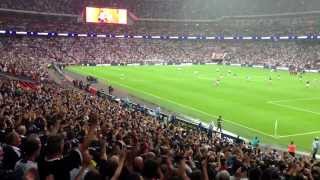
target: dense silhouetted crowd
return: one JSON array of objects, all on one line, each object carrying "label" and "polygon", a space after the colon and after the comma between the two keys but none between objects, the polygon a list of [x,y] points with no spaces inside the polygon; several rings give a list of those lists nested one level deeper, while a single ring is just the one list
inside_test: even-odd
[{"label": "dense silhouetted crowd", "polygon": [[25,16],[22,14],[13,16],[8,15],[0,17],[0,29],[46,32],[62,32],[85,33],[91,32],[98,33],[128,35],[177,35],[184,36],[188,35],[201,36],[271,36],[306,35],[318,35],[320,25],[318,20],[319,14],[318,14],[283,16],[259,17],[261,16],[243,18],[232,17],[225,17],[215,21],[205,21],[195,22],[189,21],[185,22],[181,21],[173,22],[162,20],[164,21],[136,21],[132,24],[128,25],[100,24],[83,23],[80,16],[68,17],[63,16],[59,17],[45,16],[40,18],[36,15],[31,15]]},{"label": "dense silhouetted crowd", "polygon": [[142,112],[130,109],[118,102],[114,102],[104,98],[93,96],[77,90],[67,89],[53,83],[49,84],[43,84],[37,89],[25,89],[18,80],[0,79],[0,131],[0,175],[1,179],[156,179],[215,179],[219,180],[230,179],[316,179],[320,179],[320,164],[308,157],[295,157],[285,152],[260,148],[256,139],[251,145],[225,139],[221,139],[219,134],[210,135],[205,131],[201,131],[197,128],[187,128],[174,121],[164,120],[159,120]]},{"label": "dense silhouetted crowd", "polygon": [[201,4],[188,0],[172,0],[168,1],[164,0],[159,1],[147,0],[111,0],[107,1],[95,0],[88,1],[84,0],[71,0],[67,1],[63,0],[54,0],[56,1],[45,0],[41,1],[31,0],[26,1],[22,0],[2,0],[0,3],[0,7],[3,8],[34,11],[52,13],[75,14],[80,15],[86,6],[103,7],[123,8],[127,9],[139,17],[146,18],[156,18],[179,19],[213,19],[218,17],[227,16],[252,15],[284,13],[290,13],[314,11],[319,10],[319,1],[315,0],[311,0],[307,1],[303,0],[272,0],[264,2],[265,1],[249,0],[243,0],[241,3],[236,0],[215,0],[217,1],[203,0]]},{"label": "dense silhouetted crowd", "polygon": [[314,42],[276,42],[272,41],[268,42],[264,42],[252,41],[253,42],[233,41],[234,42],[196,40],[192,41],[178,40],[119,39],[101,38],[74,38],[70,37],[66,38],[54,37],[49,38],[31,37],[2,37],[0,40],[0,71],[3,72],[21,76],[26,76],[32,79],[44,81],[48,78],[46,67],[53,62],[67,64],[126,64],[130,63],[147,64],[164,63],[162,64],[183,63],[207,63],[217,61],[227,63],[232,63],[252,65],[260,65],[288,67],[292,66],[303,69],[318,69],[319,63],[319,45]]},{"label": "dense silhouetted crowd", "polygon": [[[238,139],[232,140],[223,137],[220,133],[204,130],[201,126],[190,127],[171,119],[159,119],[145,112],[130,108],[124,103],[93,95],[73,87],[59,85],[51,81],[48,69],[51,63],[68,64],[124,64],[135,63],[140,64],[217,63],[291,67],[306,69],[319,69],[319,43],[312,41],[286,41],[274,40],[266,41],[180,40],[166,40],[102,38],[96,37],[50,37],[9,35],[0,35],[0,73],[12,76],[0,79],[0,180],[18,179],[65,180],[117,179],[172,180],[221,180],[238,179],[261,180],[304,180],[320,180],[320,163],[315,160],[320,144],[317,137],[312,144],[312,157],[297,155],[294,143],[290,144],[287,152],[271,149],[261,148],[259,139],[255,137],[251,143],[244,143]],[[31,31],[117,34],[138,35],[198,35],[202,36],[251,35],[282,35],[317,34],[318,28],[317,14],[299,16],[293,15],[268,18],[264,17],[246,18],[224,17],[212,22],[137,22],[133,25],[124,26],[80,23],[77,16],[46,17],[36,18],[22,15],[0,17],[0,29]],[[199,11],[194,10],[188,5],[183,6],[182,11],[170,11],[178,8],[183,1],[130,1],[110,1],[111,5],[124,7],[128,4],[129,10],[141,17],[154,18],[197,18],[199,12],[207,12],[207,7],[198,7]],[[0,7],[4,8],[66,14],[80,14],[85,3],[80,0],[51,0],[41,1],[1,0]],[[283,7],[284,12],[315,10],[311,5],[299,0],[290,4],[288,0],[276,2],[277,7]],[[201,18],[221,17],[217,10],[217,14],[207,14]],[[252,6],[248,14],[256,14],[258,8]],[[225,7],[233,11],[238,7]],[[238,11],[245,7],[239,5]],[[95,1],[86,5],[95,5]],[[311,3],[317,4],[318,0]]]}]

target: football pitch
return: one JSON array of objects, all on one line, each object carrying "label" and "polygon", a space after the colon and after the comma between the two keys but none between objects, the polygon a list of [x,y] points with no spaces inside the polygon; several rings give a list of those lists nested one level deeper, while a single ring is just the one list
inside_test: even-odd
[{"label": "football pitch", "polygon": [[[320,74],[312,73],[304,74],[301,78],[295,75],[291,75],[286,71],[273,72],[265,69],[246,68],[240,67],[216,65],[194,65],[190,66],[123,66],[95,67],[73,66],[67,67],[68,71],[86,76],[89,75],[96,77],[101,81],[122,89],[137,97],[156,104],[171,111],[174,111],[207,122],[216,121],[217,116],[220,115],[224,118],[223,128],[248,139],[258,136],[263,143],[285,148],[292,139],[297,145],[298,151],[303,151],[310,152],[312,140],[317,136],[320,136]],[[310,82],[310,86],[305,85],[308,80]]]}]

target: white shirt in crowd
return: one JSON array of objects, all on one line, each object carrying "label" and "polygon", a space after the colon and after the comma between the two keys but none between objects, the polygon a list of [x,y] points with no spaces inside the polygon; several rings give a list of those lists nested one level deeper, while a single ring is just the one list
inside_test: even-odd
[{"label": "white shirt in crowd", "polygon": [[312,148],[315,149],[319,149],[320,145],[320,144],[319,140],[314,140],[312,144]]}]

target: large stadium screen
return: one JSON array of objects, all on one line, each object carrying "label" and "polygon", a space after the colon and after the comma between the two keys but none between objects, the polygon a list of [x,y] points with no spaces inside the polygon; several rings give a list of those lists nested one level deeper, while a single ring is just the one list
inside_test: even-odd
[{"label": "large stadium screen", "polygon": [[125,9],[119,9],[105,8],[87,7],[86,8],[86,22],[93,23],[103,23],[122,24],[127,24],[127,10]]}]

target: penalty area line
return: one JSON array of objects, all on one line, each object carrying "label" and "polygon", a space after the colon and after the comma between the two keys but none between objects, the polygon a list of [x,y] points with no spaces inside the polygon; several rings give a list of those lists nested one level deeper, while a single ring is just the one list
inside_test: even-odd
[{"label": "penalty area line", "polygon": [[277,138],[286,138],[291,137],[302,136],[316,134],[320,134],[320,131],[310,131],[312,132],[300,133],[295,134],[285,135],[277,136]]},{"label": "penalty area line", "polygon": [[294,106],[286,105],[281,104],[269,101],[269,102],[266,103],[270,104],[286,108],[298,111],[306,112],[318,115],[320,115],[320,112],[315,112],[307,109],[295,107]]},{"label": "penalty area line", "polygon": [[[198,112],[205,115],[213,118],[217,118],[219,116],[211,114],[210,114],[201,110],[182,104],[176,102],[165,98],[160,97],[151,93],[140,90],[123,84],[118,82],[114,82],[114,83],[127,88],[133,90],[137,92],[141,92],[142,93],[153,97],[158,99],[166,101],[184,108]],[[275,139],[279,138],[273,135],[271,135],[256,129],[248,127],[239,123],[237,123],[233,121],[225,119],[223,120],[226,121],[237,126],[244,128],[263,135],[266,136],[271,137]]]},{"label": "penalty area line", "polygon": [[299,101],[315,100],[320,100],[320,97],[316,97],[312,98],[302,98],[292,99],[278,100],[266,101],[269,103],[273,103],[284,102]]}]

